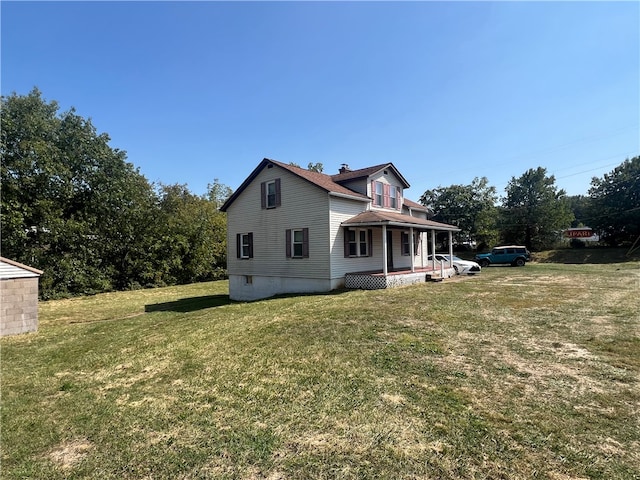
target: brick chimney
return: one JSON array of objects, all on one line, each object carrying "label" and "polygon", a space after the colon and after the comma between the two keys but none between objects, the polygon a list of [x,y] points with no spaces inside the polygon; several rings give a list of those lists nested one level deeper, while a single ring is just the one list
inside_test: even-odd
[{"label": "brick chimney", "polygon": [[348,164],[341,164],[341,166],[339,170],[340,175],[341,174],[352,171],[351,170]]}]

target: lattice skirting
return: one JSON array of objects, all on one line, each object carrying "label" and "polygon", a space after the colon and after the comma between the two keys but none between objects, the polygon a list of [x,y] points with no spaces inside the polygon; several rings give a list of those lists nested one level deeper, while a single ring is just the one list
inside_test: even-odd
[{"label": "lattice skirting", "polygon": [[383,289],[387,288],[386,278],[383,275],[375,276],[364,274],[346,274],[345,279],[345,287],[351,289],[362,289],[366,290]]},{"label": "lattice skirting", "polygon": [[425,282],[427,280],[427,276],[425,272],[415,272],[413,273],[387,275],[389,276],[378,275],[351,273],[345,275],[345,288],[358,289],[369,290],[390,288]]}]

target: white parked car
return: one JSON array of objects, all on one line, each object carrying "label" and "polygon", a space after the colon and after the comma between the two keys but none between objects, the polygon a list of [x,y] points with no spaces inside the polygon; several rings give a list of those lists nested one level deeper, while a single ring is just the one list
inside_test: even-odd
[{"label": "white parked car", "polygon": [[[454,255],[452,258],[453,262],[453,267],[458,275],[463,274],[472,275],[481,272],[481,267],[477,262],[464,260]],[[449,254],[440,254],[436,253],[435,256],[436,260],[445,262],[446,265],[448,265],[449,259]],[[432,260],[432,255],[428,255],[428,260]]]}]

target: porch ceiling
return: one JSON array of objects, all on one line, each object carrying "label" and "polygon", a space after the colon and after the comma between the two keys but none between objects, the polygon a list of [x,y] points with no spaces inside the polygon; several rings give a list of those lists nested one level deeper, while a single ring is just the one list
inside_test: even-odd
[{"label": "porch ceiling", "polygon": [[383,225],[395,227],[412,228],[423,231],[431,230],[448,231],[461,231],[458,227],[451,225],[392,212],[373,210],[368,210],[357,215],[341,223],[341,225],[347,227],[351,226],[356,227],[380,227]]}]

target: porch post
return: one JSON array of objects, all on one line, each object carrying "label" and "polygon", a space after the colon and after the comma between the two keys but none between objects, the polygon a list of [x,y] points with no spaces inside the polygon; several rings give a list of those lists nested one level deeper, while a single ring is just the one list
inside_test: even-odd
[{"label": "porch post", "polygon": [[425,258],[426,254],[425,249],[424,232],[420,231],[420,238],[419,243],[421,258],[421,267],[424,268],[425,266]]},{"label": "porch post", "polygon": [[387,266],[387,243],[386,226],[384,223],[382,226],[382,253],[383,271],[383,275],[386,277],[388,273]]},{"label": "porch post", "polygon": [[436,232],[435,230],[431,230],[431,247],[432,263],[432,267],[434,271],[436,267],[436,260],[435,256],[436,250]]},{"label": "porch post", "polygon": [[410,227],[410,231],[409,233],[410,237],[409,240],[410,246],[411,266],[411,272],[415,272],[415,262],[414,241],[414,232],[413,227]]},{"label": "porch post", "polygon": [[453,266],[453,254],[452,235],[452,231],[449,231],[448,234],[449,251],[449,255],[450,263],[449,268],[452,268]]}]

